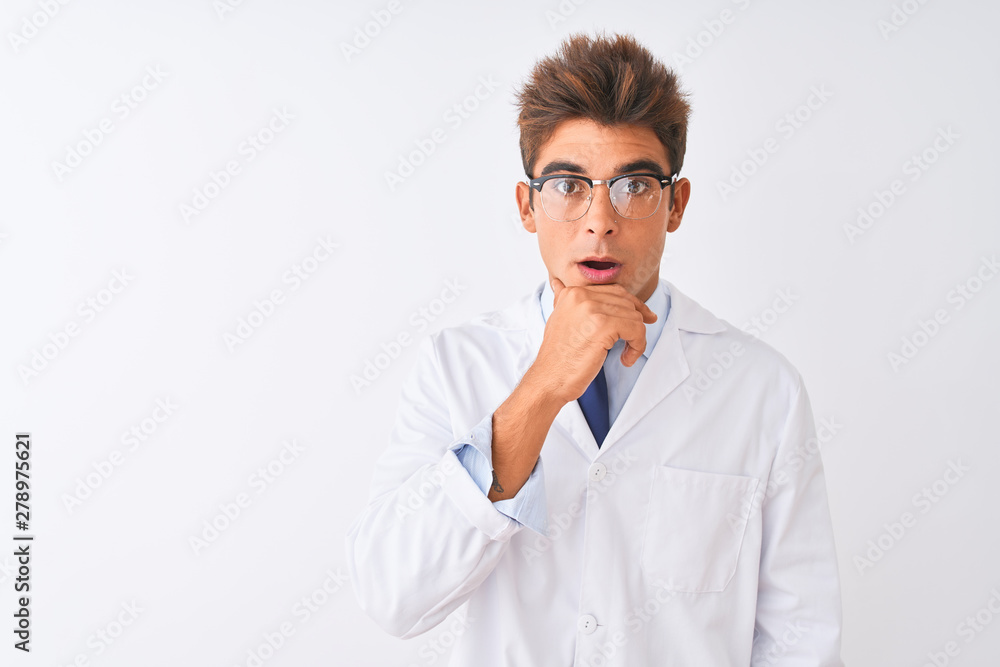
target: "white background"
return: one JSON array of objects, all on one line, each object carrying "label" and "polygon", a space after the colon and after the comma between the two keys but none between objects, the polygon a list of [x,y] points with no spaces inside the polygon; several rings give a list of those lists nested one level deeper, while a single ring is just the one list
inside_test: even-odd
[{"label": "white background", "polygon": [[[987,2],[889,2],[800,3],[789,0],[694,3],[555,2],[443,3],[407,1],[357,54],[342,51],[388,3],[248,0],[228,12],[210,2],[55,2],[47,18],[37,0],[10,0],[0,16],[0,314],[1,609],[2,664],[174,665],[243,665],[284,622],[295,630],[264,665],[444,665],[445,625],[408,642],[389,637],[361,612],[348,583],[328,596],[346,573],[344,535],[365,504],[374,462],[387,443],[402,382],[421,336],[513,302],[546,278],[535,238],[516,223],[513,187],[521,172],[512,90],[571,31],[630,32],[680,74],[694,106],[684,170],[694,190],[680,230],[669,236],[660,274],[736,327],[764,318],[760,336],[792,360],[806,380],[816,418],[837,424],[823,451],[843,583],[846,662],[852,666],[921,665],[952,640],[960,650],[949,665],[992,665],[1000,651],[1000,618],[970,636],[958,630],[1000,590],[996,424],[1000,282],[984,262],[1000,252],[997,222],[998,5]],[[13,651],[13,439],[21,430],[32,432],[32,653]],[[394,190],[384,177],[439,127],[446,139]],[[251,161],[239,147],[269,124],[275,109],[294,116]],[[182,215],[230,159],[241,167],[195,216]],[[104,120],[113,127],[67,174],[55,167]],[[204,530],[241,493],[251,501],[214,539],[194,548]],[[411,341],[364,387],[351,384],[402,333]],[[252,477],[294,440],[301,451],[265,486]],[[968,468],[954,485],[939,481],[934,504],[916,505],[913,497],[942,478],[951,463]],[[97,631],[114,632],[123,603],[143,610],[108,646]],[[772,136],[779,147],[761,166],[743,163]],[[285,297],[267,318],[250,314],[275,289]],[[443,311],[435,307],[449,279],[464,288]],[[327,261],[308,261],[321,238],[339,245]],[[754,172],[726,197],[718,189],[735,171]],[[225,342],[248,317],[258,324],[239,345]],[[298,287],[282,278],[296,265],[315,269]],[[324,602],[306,619],[295,605],[312,595]],[[888,530],[906,511],[916,522],[896,538]],[[852,236],[861,207],[882,213]],[[930,336],[918,333],[939,309],[947,319]],[[444,114],[463,103],[475,108],[457,125]],[[902,188],[886,209],[878,201],[896,179]],[[890,352],[903,356],[904,337],[915,344],[904,364],[891,364]],[[499,86],[483,99],[468,98],[490,78]],[[793,295],[786,313],[768,311],[782,293]],[[132,449],[122,436],[133,428],[148,430]],[[790,137],[780,122],[796,112],[802,120]],[[159,423],[157,399],[178,406]],[[925,153],[934,162],[914,171],[912,158]],[[123,118],[122,94],[136,105]],[[958,300],[957,285],[979,290]]]}]

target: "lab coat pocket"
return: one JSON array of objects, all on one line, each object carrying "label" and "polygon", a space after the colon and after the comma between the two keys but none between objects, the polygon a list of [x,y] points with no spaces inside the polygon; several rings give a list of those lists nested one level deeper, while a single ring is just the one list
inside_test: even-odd
[{"label": "lab coat pocket", "polygon": [[654,472],[641,554],[641,569],[651,584],[679,592],[715,592],[724,590],[735,573],[758,479],[751,477],[688,470],[667,466],[657,466]]}]

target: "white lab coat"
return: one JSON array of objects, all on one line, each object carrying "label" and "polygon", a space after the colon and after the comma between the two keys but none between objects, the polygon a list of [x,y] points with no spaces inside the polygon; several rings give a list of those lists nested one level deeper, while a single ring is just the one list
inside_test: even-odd
[{"label": "white lab coat", "polygon": [[[377,463],[368,504],[347,533],[348,568],[361,607],[389,634],[407,639],[429,631],[457,612],[444,627],[455,644],[449,665],[480,667],[598,665],[713,667],[759,665],[840,666],[841,611],[838,570],[821,461],[811,407],[801,376],[785,357],[766,344],[719,319],[662,278],[672,302],[662,333],[600,449],[576,401],[565,404],[549,431],[533,474],[542,475],[548,528],[542,536],[496,510],[454,455],[475,428],[488,430],[492,413],[510,394],[537,354],[545,327],[538,299],[544,284],[512,306],[423,338],[414,368],[405,381],[389,445]],[[439,649],[421,648],[427,661]]]}]

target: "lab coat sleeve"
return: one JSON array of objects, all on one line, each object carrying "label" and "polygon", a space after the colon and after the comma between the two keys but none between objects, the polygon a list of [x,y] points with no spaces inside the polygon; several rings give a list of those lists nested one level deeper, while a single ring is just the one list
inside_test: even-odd
[{"label": "lab coat sleeve", "polygon": [[487,414],[471,432],[454,437],[434,342],[437,333],[421,340],[415,366],[404,382],[390,442],[376,464],[368,504],[346,534],[347,566],[361,608],[389,634],[406,639],[431,630],[465,602],[494,569],[514,536],[524,526],[498,510],[457,458],[455,449],[482,438],[484,424],[492,424],[492,414]]},{"label": "lab coat sleeve", "polygon": [[[547,529],[546,506],[544,493],[542,459],[539,457],[526,482],[514,497],[493,502],[494,508],[537,533],[544,536]],[[492,441],[492,413],[474,429],[467,443],[460,443],[457,447],[456,456],[484,494],[488,495],[493,478],[491,447]]]},{"label": "lab coat sleeve", "polygon": [[842,616],[838,566],[823,469],[810,402],[801,377],[797,377],[798,385],[772,467],[768,487],[761,505],[762,539],[752,665],[774,667],[785,666],[844,667],[840,655]]}]

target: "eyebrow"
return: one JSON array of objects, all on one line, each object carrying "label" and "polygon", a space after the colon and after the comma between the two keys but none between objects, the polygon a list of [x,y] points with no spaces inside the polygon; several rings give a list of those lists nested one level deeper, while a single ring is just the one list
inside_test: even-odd
[{"label": "eyebrow", "polygon": [[[616,174],[620,174],[634,172],[649,172],[657,174],[661,177],[664,177],[664,170],[660,164],[653,160],[647,159],[641,159],[620,165],[614,169]],[[580,165],[571,161],[563,160],[556,160],[549,163],[542,169],[540,177],[554,173],[567,172],[571,172],[582,174],[585,172],[584,168]]]},{"label": "eyebrow", "polygon": [[557,160],[547,164],[542,170],[539,177],[559,172],[570,172],[583,173],[584,169],[578,164],[568,161]]}]

